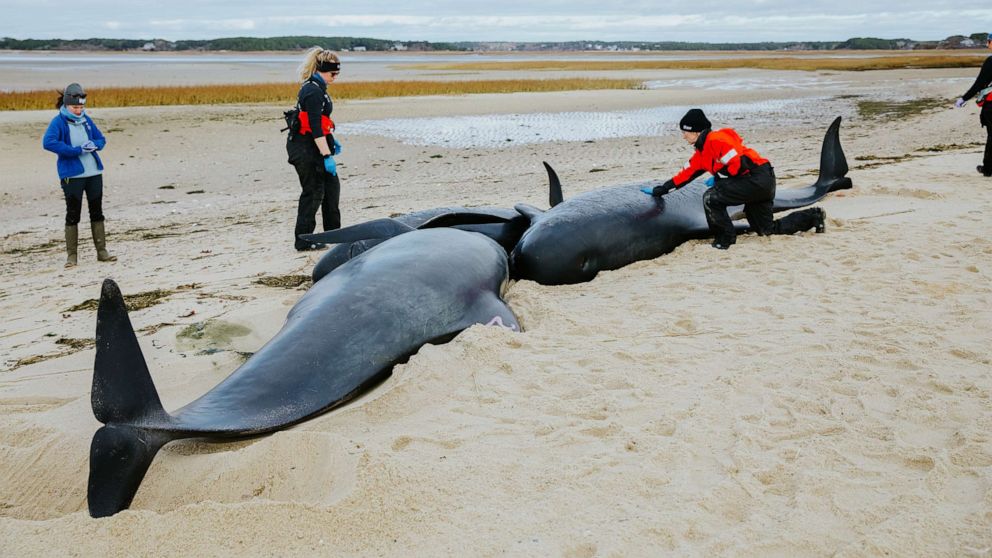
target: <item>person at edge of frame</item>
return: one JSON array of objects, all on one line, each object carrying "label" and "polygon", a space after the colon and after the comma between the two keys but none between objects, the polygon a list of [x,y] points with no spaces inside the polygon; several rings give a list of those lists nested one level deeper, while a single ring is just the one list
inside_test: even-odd
[{"label": "person at edge of frame", "polygon": [[684,140],[696,149],[685,168],[663,184],[653,188],[650,195],[659,197],[691,182],[707,171],[714,175],[713,185],[703,194],[703,204],[708,225],[715,238],[712,244],[714,248],[725,250],[736,242],[736,232],[727,210],[729,206],[744,204],[744,212],[751,229],[761,235],[787,235],[814,229],[819,233],[825,232],[826,213],[822,208],[816,207],[794,212],[778,220],[773,220],[773,205],[776,187],[776,181],[773,166],[754,150],[745,146],[737,132],[731,128],[715,130],[701,109],[693,108],[681,119],[679,126]]},{"label": "person at edge of frame", "polygon": [[341,66],[339,58],[334,52],[318,47],[314,47],[307,51],[299,70],[302,83],[297,98],[298,130],[291,126],[286,146],[289,164],[293,165],[298,175],[301,189],[294,233],[294,244],[297,251],[319,250],[327,247],[323,244],[303,241],[298,236],[314,232],[316,225],[316,211],[321,209],[323,230],[327,231],[340,228],[341,221],[339,207],[340,181],[334,156],[341,153],[341,145],[334,137],[335,126],[330,116],[334,106],[326,88],[338,77]]},{"label": "person at edge of frame", "polygon": [[[982,165],[976,166],[977,172],[986,177],[992,177],[992,54],[984,62],[977,78],[969,90],[954,103],[957,108],[962,108],[969,99],[975,97],[978,105],[981,109],[980,116],[980,125],[986,128],[987,138]],[[987,48],[992,50],[992,33],[988,33],[986,41]]]},{"label": "person at edge of frame", "polygon": [[69,268],[78,265],[78,225],[81,219],[82,204],[84,192],[87,200],[92,236],[98,258],[100,262],[116,261],[117,257],[110,254],[106,248],[105,219],[102,208],[104,166],[98,152],[106,146],[106,139],[85,110],[87,94],[79,83],[72,83],[59,93],[55,105],[59,112],[51,121],[42,139],[42,145],[44,149],[57,154],[57,169],[66,204],[65,233],[67,257],[64,267]]}]

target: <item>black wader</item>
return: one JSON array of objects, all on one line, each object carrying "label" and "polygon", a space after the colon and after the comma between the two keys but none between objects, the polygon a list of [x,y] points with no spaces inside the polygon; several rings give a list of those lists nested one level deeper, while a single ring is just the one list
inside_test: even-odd
[{"label": "black wader", "polygon": [[751,229],[761,235],[789,235],[814,228],[817,224],[820,213],[819,208],[810,208],[792,213],[777,221],[773,219],[773,204],[776,187],[774,171],[769,163],[754,167],[747,175],[717,179],[714,186],[706,191],[703,197],[703,203],[708,224],[715,237],[715,242],[723,246],[730,246],[736,242],[736,231],[727,211],[728,207],[743,204],[746,217]]},{"label": "black wader", "polygon": [[985,127],[987,134],[987,142],[985,148],[983,162],[983,174],[987,177],[992,176],[992,101],[987,101],[983,107],[980,116],[981,123]]},{"label": "black wader", "polygon": [[308,243],[299,240],[298,235],[313,233],[316,227],[316,211],[321,210],[323,230],[326,231],[340,228],[341,220],[339,207],[340,189],[339,177],[332,175],[325,170],[322,159],[311,135],[298,137],[286,144],[289,155],[289,161],[295,168],[299,178],[301,189],[294,235],[294,245],[298,250],[307,248]]}]

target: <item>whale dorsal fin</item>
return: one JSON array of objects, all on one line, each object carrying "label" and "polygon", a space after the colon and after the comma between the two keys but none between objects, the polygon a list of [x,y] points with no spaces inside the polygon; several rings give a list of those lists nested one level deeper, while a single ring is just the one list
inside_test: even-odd
[{"label": "whale dorsal fin", "polygon": [[390,218],[382,218],[339,229],[314,234],[300,235],[299,238],[308,242],[316,242],[330,244],[337,244],[348,243],[371,239],[386,239],[416,230],[410,226]]},{"label": "whale dorsal fin", "polygon": [[514,209],[529,219],[532,223],[542,215],[544,211],[538,208],[528,204],[520,203],[515,205],[514,204]]},{"label": "whale dorsal fin", "polygon": [[824,138],[821,153],[818,184],[830,184],[830,191],[851,188],[851,180],[844,180],[849,170],[848,164],[840,142],[839,131],[842,118],[838,116],[829,127]]},{"label": "whale dorsal fin", "polygon": [[555,171],[547,162],[543,162],[549,177],[549,203],[550,207],[554,207],[563,201],[563,195],[559,178]]}]

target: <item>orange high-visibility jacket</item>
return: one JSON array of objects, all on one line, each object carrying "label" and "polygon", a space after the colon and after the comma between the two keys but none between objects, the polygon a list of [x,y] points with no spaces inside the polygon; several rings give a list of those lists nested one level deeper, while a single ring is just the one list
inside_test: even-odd
[{"label": "orange high-visibility jacket", "polygon": [[746,157],[756,165],[766,164],[768,160],[763,158],[754,150],[745,146],[741,137],[731,128],[710,131],[705,138],[702,150],[696,150],[683,170],[672,178],[674,185],[678,187],[690,182],[704,172],[709,172],[715,175],[720,172],[726,176],[735,177],[749,172],[747,168],[742,168],[742,157]]}]

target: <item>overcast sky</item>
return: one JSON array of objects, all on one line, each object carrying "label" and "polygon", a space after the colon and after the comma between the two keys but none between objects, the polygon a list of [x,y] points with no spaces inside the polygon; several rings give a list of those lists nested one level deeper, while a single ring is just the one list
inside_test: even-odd
[{"label": "overcast sky", "polygon": [[295,2],[207,0],[122,1],[0,0],[0,37],[27,38],[161,38],[169,40],[246,36],[263,37],[289,35],[358,36],[397,40],[460,41],[539,41],[598,40],[744,42],[804,40],[840,40],[861,36],[926,40],[941,39],[950,35],[992,31],[992,4],[988,0],[934,1],[906,0],[693,0],[616,2],[575,0],[567,1],[409,1],[356,0],[349,2],[299,0]]}]

